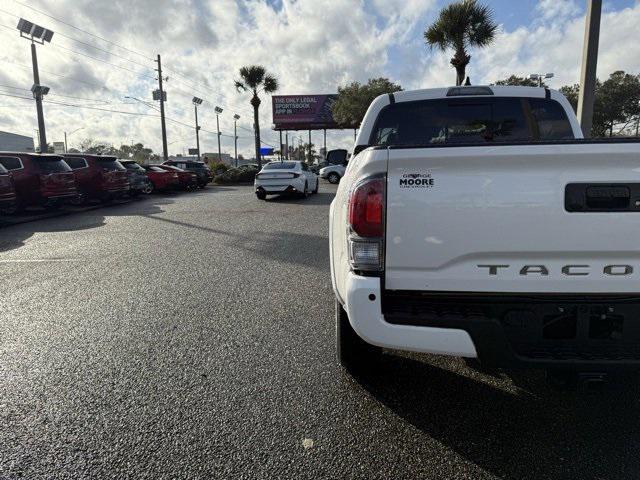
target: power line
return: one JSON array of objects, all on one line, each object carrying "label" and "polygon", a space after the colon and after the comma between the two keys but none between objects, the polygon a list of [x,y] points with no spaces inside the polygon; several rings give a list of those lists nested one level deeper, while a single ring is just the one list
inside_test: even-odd
[{"label": "power line", "polygon": [[82,56],[91,59],[95,61],[101,62],[106,64],[135,74],[150,79],[155,80],[155,76],[148,75],[144,73],[116,64],[107,61],[90,55],[79,52],[73,50],[60,45],[52,45],[52,47],[70,52],[73,54]]},{"label": "power line", "polygon": [[118,44],[114,42],[99,36],[81,28],[75,26],[38,9],[19,0],[14,0],[14,2],[32,10],[53,20],[70,27],[107,43],[122,49],[146,59],[147,60],[154,61],[154,59],[146,55],[131,49]]},{"label": "power line", "polygon": [[0,95],[8,97],[18,98],[23,99],[29,100],[33,100],[33,98],[32,97],[28,97],[20,96],[12,94],[6,93],[1,93],[0,91]]}]

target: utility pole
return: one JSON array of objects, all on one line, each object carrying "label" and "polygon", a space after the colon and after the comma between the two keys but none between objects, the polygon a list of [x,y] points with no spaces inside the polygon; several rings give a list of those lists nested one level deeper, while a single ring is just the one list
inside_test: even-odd
[{"label": "utility pole", "polygon": [[327,138],[327,132],[325,127],[323,134],[324,132],[324,140],[323,138],[324,146],[324,159],[326,162],[327,156],[327,146],[326,142]]},{"label": "utility pole", "polygon": [[282,135],[282,130],[279,130],[279,160],[282,161],[283,159],[283,151],[282,153],[283,148]]},{"label": "utility pole", "polygon": [[220,163],[222,163],[221,152],[221,134],[219,124],[219,116],[223,111],[223,109],[217,106],[215,108],[216,118],[217,132],[217,136],[218,148],[219,159],[218,159]]},{"label": "utility pole", "polygon": [[195,118],[196,128],[195,126],[196,132],[196,140],[197,156],[199,162],[200,160],[200,152],[199,133],[200,127],[198,124],[198,118],[197,105],[198,104],[194,105],[195,114]]},{"label": "utility pole", "polygon": [[235,166],[237,169],[238,165],[237,142],[238,138],[237,133],[237,122],[240,118],[239,114],[234,114],[234,148]]},{"label": "utility pole", "polygon": [[286,160],[289,160],[289,148],[288,135],[288,131],[289,130],[285,131],[285,143],[286,147],[285,152],[285,156]]},{"label": "utility pole", "polygon": [[197,109],[198,105],[202,104],[203,100],[197,97],[193,97],[192,101],[194,105],[195,117],[196,142],[197,154],[197,158],[199,162],[201,159],[200,146],[199,139],[199,133],[200,127],[198,123],[198,111]]},{"label": "utility pole", "polygon": [[[65,153],[68,153],[67,137],[67,133],[65,130],[64,135],[65,149]],[[80,130],[84,129],[84,127],[79,127],[81,128],[78,128],[68,134],[70,136]]]},{"label": "utility pole", "polygon": [[168,148],[167,139],[165,118],[164,103],[166,100],[166,95],[163,89],[163,81],[161,63],[161,57],[159,53],[157,56],[157,62],[158,66],[157,70],[158,74],[159,88],[157,98],[154,91],[154,99],[159,100],[160,102],[160,109],[162,132],[163,154],[164,161],[168,161]]},{"label": "utility pole", "polygon": [[600,25],[602,0],[589,0],[585,24],[585,29],[581,78],[577,113],[583,133],[585,138],[590,138],[593,120],[593,111],[595,96],[596,75]]}]

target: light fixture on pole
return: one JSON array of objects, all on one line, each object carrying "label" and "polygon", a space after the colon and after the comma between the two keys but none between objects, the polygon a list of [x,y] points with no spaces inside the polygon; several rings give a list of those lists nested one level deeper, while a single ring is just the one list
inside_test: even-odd
[{"label": "light fixture on pole", "polygon": [[237,134],[237,122],[240,118],[239,114],[234,114],[234,150],[235,164],[236,168],[238,167],[238,163],[237,144],[238,137]]},{"label": "light fixture on pole", "polygon": [[221,136],[219,124],[219,116],[223,111],[223,109],[217,106],[215,108],[216,117],[217,131],[218,150],[219,158],[219,162],[222,162],[221,153]]},{"label": "light fixture on pole", "polygon": [[84,129],[84,127],[81,127],[67,134],[66,130],[64,133],[65,151],[65,153],[68,153],[67,136],[71,136],[74,133],[80,130]]},{"label": "light fixture on pole", "polygon": [[542,87],[543,80],[552,78],[554,77],[554,73],[548,73],[544,74],[530,74],[529,79],[533,80],[538,82],[538,87]]},{"label": "light fixture on pole", "polygon": [[47,145],[42,100],[43,96],[49,92],[49,88],[40,84],[36,48],[36,43],[42,44],[51,42],[54,32],[45,28],[28,21],[20,17],[17,27],[21,37],[31,41],[31,46],[32,62],[34,83],[31,90],[36,101],[36,105],[38,121],[40,152],[45,154],[47,150]]},{"label": "light fixture on pole", "polygon": [[197,107],[202,104],[203,100],[202,99],[197,97],[193,97],[192,101],[194,105],[195,117],[196,142],[197,154],[198,161],[200,161],[201,157],[200,152],[199,133],[200,127],[198,124],[198,112]]}]

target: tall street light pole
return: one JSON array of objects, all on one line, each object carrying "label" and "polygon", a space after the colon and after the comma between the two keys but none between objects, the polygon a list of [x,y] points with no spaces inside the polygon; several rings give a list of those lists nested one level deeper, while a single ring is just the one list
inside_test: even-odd
[{"label": "tall street light pole", "polygon": [[237,142],[238,138],[237,133],[237,122],[240,118],[239,114],[234,114],[234,148],[235,166],[237,169],[238,165]]},{"label": "tall street light pole", "polygon": [[586,19],[583,52],[582,68],[577,113],[583,133],[584,137],[590,137],[593,119],[593,109],[595,97],[596,74],[602,0],[588,0],[588,5]]},{"label": "tall street light pole", "polygon": [[217,131],[217,136],[219,161],[220,163],[222,162],[221,153],[221,135],[219,125],[219,116],[223,111],[223,109],[217,106],[215,108],[216,117]]},{"label": "tall street light pole", "polygon": [[39,137],[40,153],[47,153],[47,143],[42,101],[44,96],[49,92],[49,88],[40,84],[37,56],[36,47],[36,43],[44,44],[45,42],[49,43],[54,35],[52,31],[28,21],[20,17],[17,27],[21,37],[31,41],[31,50],[33,74],[34,83],[31,89],[36,103]]},{"label": "tall street light pole", "polygon": [[195,117],[196,144],[197,152],[197,158],[200,162],[201,156],[199,138],[199,133],[200,127],[198,123],[198,105],[202,104],[203,100],[197,97],[193,97],[192,101],[194,105]]},{"label": "tall street light pole", "polygon": [[68,134],[67,134],[66,130],[64,133],[65,151],[65,153],[68,153],[67,136],[71,136],[74,133],[80,130],[84,129],[84,127],[81,127],[73,131]]}]

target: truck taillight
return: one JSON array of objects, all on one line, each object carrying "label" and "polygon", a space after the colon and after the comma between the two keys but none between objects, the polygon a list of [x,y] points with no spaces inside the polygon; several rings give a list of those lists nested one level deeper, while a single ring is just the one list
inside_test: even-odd
[{"label": "truck taillight", "polygon": [[360,183],[356,187],[351,193],[349,201],[349,223],[353,231],[360,237],[382,237],[384,234],[384,212],[385,180],[382,178],[373,178]]},{"label": "truck taillight", "polygon": [[348,216],[350,230],[348,240],[349,259],[353,270],[358,271],[381,271],[383,266],[385,218],[386,178],[379,176],[365,180],[356,185],[349,197]]}]

